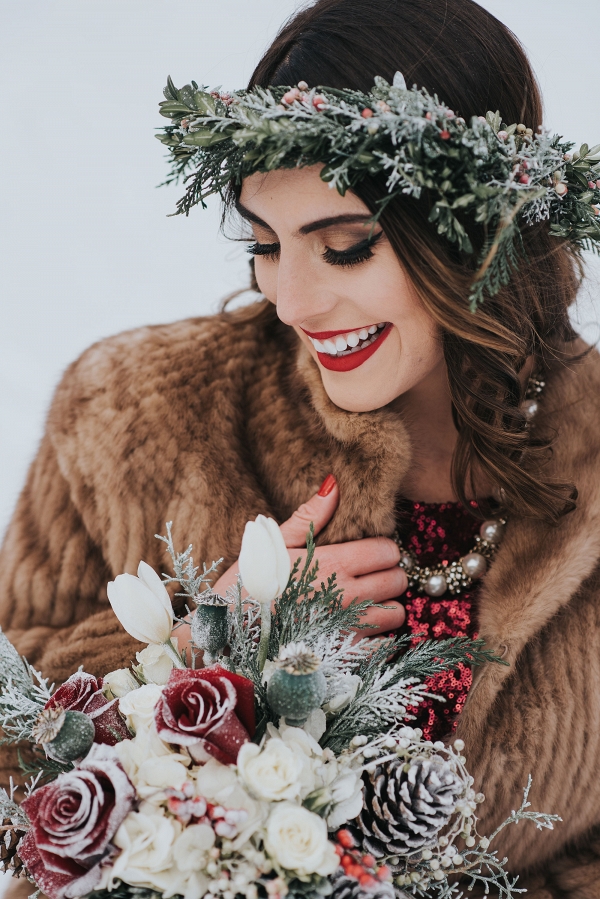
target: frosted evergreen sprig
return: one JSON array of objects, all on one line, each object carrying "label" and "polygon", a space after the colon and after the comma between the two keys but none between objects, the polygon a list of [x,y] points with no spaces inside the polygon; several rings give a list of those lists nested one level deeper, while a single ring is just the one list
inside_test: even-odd
[{"label": "frosted evergreen sprig", "polygon": [[53,685],[20,656],[12,644],[0,628],[0,730],[2,734],[0,745],[32,739],[32,729],[41,710],[52,695]]},{"label": "frosted evergreen sprig", "polygon": [[222,558],[212,563],[209,568],[204,563],[202,573],[198,575],[199,567],[194,565],[192,554],[193,547],[191,543],[184,552],[177,552],[174,547],[172,535],[172,522],[166,522],[167,536],[155,534],[155,538],[165,543],[173,565],[174,577],[163,573],[162,577],[165,583],[178,583],[184,591],[174,594],[178,596],[190,596],[193,600],[197,600],[202,592],[206,592],[205,586],[211,584],[211,576],[217,573],[218,566],[223,562]]},{"label": "frosted evergreen sprig", "polygon": [[[543,130],[536,135],[522,123],[503,124],[499,110],[470,120],[470,124],[424,88],[408,88],[401,73],[396,73],[392,86],[379,76],[371,93],[308,86],[258,88],[229,94],[198,87],[196,81],[177,89],[169,77],[159,112],[172,121],[156,136],[169,149],[171,168],[166,184],[185,178],[186,192],[177,205],[177,213],[185,213],[214,193],[225,197],[228,186],[255,172],[322,164],[321,178],[343,194],[367,176],[385,175],[387,191],[374,218],[392,200],[403,195],[419,199],[424,193],[430,198],[430,219],[439,233],[467,257],[476,253],[476,269],[469,299],[473,312],[486,295],[493,296],[510,281],[523,253],[520,226],[548,220],[551,234],[570,240],[578,250],[600,251],[600,220],[594,204],[600,204],[600,144],[571,153],[574,144]],[[484,226],[484,245],[475,251],[473,225]]]}]

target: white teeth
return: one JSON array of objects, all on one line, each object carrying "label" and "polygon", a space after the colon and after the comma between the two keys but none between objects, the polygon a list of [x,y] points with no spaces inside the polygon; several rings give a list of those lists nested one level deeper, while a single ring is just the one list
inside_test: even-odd
[{"label": "white teeth", "polygon": [[359,330],[337,335],[332,338],[326,339],[322,341],[315,338],[310,338],[317,353],[325,353],[333,356],[340,355],[347,355],[359,349],[364,349],[377,339],[377,332],[382,330],[386,325],[385,321],[367,328],[363,328]]}]

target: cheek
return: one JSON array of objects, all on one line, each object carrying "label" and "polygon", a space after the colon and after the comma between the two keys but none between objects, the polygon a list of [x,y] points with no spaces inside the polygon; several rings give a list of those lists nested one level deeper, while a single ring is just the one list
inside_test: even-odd
[{"label": "cheek", "polygon": [[260,292],[269,300],[275,304],[277,300],[277,263],[263,258],[255,257],[255,276]]}]

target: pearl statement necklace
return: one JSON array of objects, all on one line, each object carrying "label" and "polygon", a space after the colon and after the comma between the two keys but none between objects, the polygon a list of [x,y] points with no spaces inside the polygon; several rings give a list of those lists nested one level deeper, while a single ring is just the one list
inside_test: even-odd
[{"label": "pearl statement necklace", "polygon": [[[480,535],[475,538],[475,545],[471,551],[452,563],[445,561],[433,568],[420,566],[414,553],[404,547],[398,531],[394,531],[393,538],[402,552],[399,566],[407,572],[409,589],[416,589],[432,597],[442,597],[447,591],[454,595],[460,593],[485,574],[489,564],[494,558],[505,531],[506,519],[501,518],[484,521],[480,529]],[[521,410],[525,414],[527,428],[538,410],[538,400],[545,386],[545,381],[539,377],[532,375],[529,380]]]}]

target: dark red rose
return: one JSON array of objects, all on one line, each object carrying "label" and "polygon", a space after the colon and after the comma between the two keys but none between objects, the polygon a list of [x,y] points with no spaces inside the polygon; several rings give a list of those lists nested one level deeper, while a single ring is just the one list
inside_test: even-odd
[{"label": "dark red rose", "polygon": [[122,717],[118,711],[118,699],[108,700],[102,692],[102,680],[84,672],[77,672],[61,685],[46,704],[45,708],[52,708],[59,704],[66,710],[79,711],[88,715],[93,720],[95,727],[94,743],[114,745],[122,740],[132,738]]},{"label": "dark red rose", "polygon": [[94,746],[86,758],[72,771],[60,774],[55,781],[34,791],[21,805],[32,823],[30,828],[20,845],[19,854],[40,889],[52,899],[72,899],[89,893],[98,883],[101,876],[100,863],[114,851],[110,841],[129,811],[135,798],[135,790],[110,748],[103,746]]},{"label": "dark red rose", "polygon": [[155,721],[158,733],[165,741],[187,747],[194,761],[206,761],[210,755],[225,764],[235,764],[239,748],[253,736],[255,729],[254,698],[254,685],[250,680],[230,672],[217,664],[200,670],[173,669],[155,711]]}]

